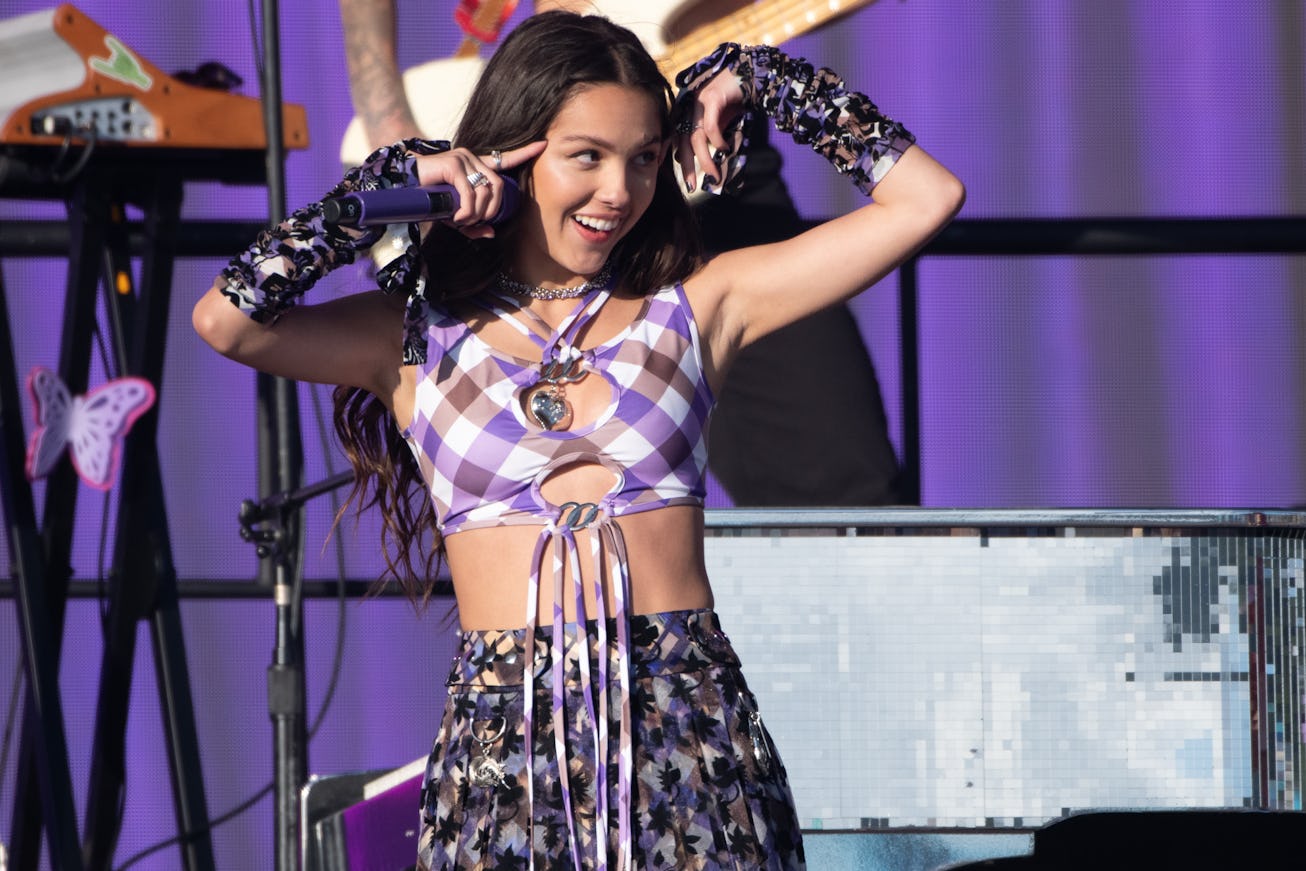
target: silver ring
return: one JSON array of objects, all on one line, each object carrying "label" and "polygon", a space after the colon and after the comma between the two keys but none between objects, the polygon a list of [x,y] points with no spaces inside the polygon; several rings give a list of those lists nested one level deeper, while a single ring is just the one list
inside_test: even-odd
[{"label": "silver ring", "polygon": [[494,167],[496,171],[500,170],[502,167],[502,152],[496,149],[491,151],[490,156],[494,163]]},{"label": "silver ring", "polygon": [[468,183],[474,188],[484,184],[489,185],[489,178],[483,173],[479,171],[474,171],[474,172],[466,176]]}]

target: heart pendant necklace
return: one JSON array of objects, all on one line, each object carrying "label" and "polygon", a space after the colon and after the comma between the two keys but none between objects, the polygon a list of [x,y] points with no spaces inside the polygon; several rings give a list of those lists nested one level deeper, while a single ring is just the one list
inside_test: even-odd
[{"label": "heart pendant necklace", "polygon": [[573,422],[573,409],[566,397],[566,385],[581,380],[585,375],[582,358],[578,357],[556,358],[542,365],[538,383],[526,394],[526,407],[534,421],[545,431],[568,430]]},{"label": "heart pendant necklace", "polygon": [[[577,340],[585,326],[598,313],[612,293],[613,277],[606,264],[594,281],[588,283],[585,295],[556,328],[546,322],[539,313],[525,306],[521,300],[506,293],[502,287],[494,294],[499,302],[490,302],[485,306],[537,345],[541,352],[541,362],[532,382],[522,387],[519,399],[524,416],[543,430],[552,432],[569,430],[574,421],[573,408],[567,397],[567,385],[581,381],[587,374],[583,353],[577,347]],[[518,314],[531,322],[536,329],[519,319]]]}]

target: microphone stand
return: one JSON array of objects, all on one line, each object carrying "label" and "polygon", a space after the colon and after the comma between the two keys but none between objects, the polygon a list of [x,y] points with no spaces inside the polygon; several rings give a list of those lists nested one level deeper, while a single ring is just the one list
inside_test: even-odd
[{"label": "microphone stand", "polygon": [[279,871],[293,871],[299,867],[300,847],[300,793],[307,780],[307,730],[302,631],[302,578],[293,570],[299,565],[298,552],[302,539],[302,507],[308,500],[353,481],[353,472],[344,472],[308,486],[273,494],[259,501],[243,500],[239,515],[242,539],[255,544],[257,554],[263,561],[260,567],[270,566],[275,577],[276,639],[272,665],[268,668],[268,704],[274,727],[275,868]]},{"label": "microphone stand", "polygon": [[288,543],[295,541],[287,532],[287,520],[308,501],[351,482],[354,476],[352,472],[343,472],[295,490],[277,493],[258,501],[243,499],[239,515],[242,539],[256,545],[256,554],[261,558],[277,558]]},{"label": "microphone stand", "polygon": [[[280,529],[267,556],[259,565],[259,582],[272,585],[276,612],[275,645],[267,676],[268,705],[273,728],[275,871],[296,871],[299,867],[299,792],[306,782],[308,769],[301,584],[302,503],[286,498],[275,511]],[[294,382],[260,373],[257,377],[259,494],[292,493],[302,482],[302,446],[299,433],[298,400]],[[262,0],[263,57],[261,91],[266,147],[266,176],[270,224],[285,214],[285,152],[283,136],[278,10],[277,0]]]}]

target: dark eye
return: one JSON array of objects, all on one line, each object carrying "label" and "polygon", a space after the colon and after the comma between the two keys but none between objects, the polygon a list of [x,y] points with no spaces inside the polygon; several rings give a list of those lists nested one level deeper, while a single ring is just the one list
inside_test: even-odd
[{"label": "dark eye", "polygon": [[636,156],[635,160],[636,166],[645,167],[656,164],[658,157],[658,150],[654,149],[643,152]]},{"label": "dark eye", "polygon": [[597,163],[599,159],[598,151],[591,149],[587,149],[574,154],[573,158],[583,163]]}]

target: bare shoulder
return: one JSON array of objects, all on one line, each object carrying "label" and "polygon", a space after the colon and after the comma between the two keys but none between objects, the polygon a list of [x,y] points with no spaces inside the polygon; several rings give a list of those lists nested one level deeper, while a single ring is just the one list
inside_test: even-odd
[{"label": "bare shoulder", "polygon": [[272,323],[259,323],[246,316],[227,300],[216,283],[196,305],[192,318],[197,334],[218,352],[239,363],[267,373],[300,381],[361,387],[388,400],[398,382],[398,371],[402,362],[404,301],[378,291],[353,294],[316,304],[293,306]]}]

